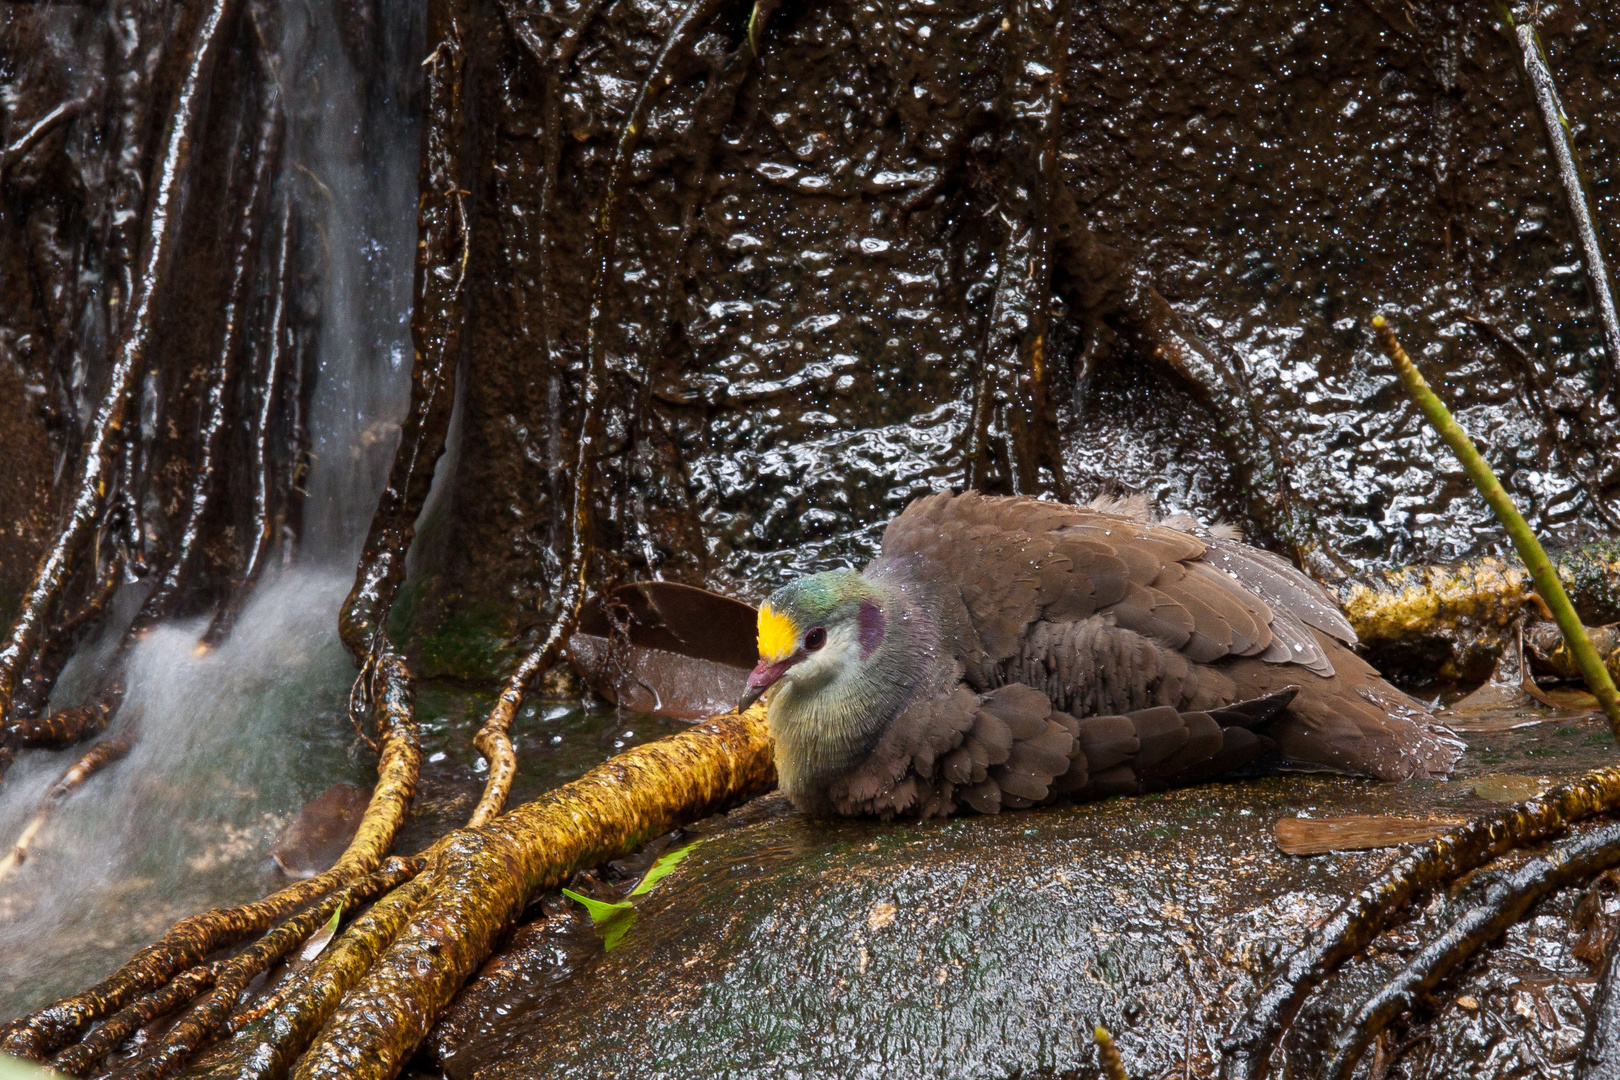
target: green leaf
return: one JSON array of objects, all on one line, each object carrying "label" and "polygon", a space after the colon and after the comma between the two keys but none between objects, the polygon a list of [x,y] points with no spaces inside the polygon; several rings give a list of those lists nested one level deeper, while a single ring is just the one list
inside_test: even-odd
[{"label": "green leaf", "polygon": [[563,887],[562,893],[569,898],[583,905],[589,913],[594,924],[600,925],[622,918],[627,913],[633,912],[633,906],[627,901],[608,903],[587,897]]},{"label": "green leaf", "polygon": [[300,958],[306,962],[311,961],[319,955],[334,937],[339,927],[343,910],[340,904],[324,926],[310,935],[300,952]]},{"label": "green leaf", "polygon": [[602,937],[605,951],[611,951],[617,947],[635,921],[636,913],[633,911],[609,923]]},{"label": "green leaf", "polygon": [[701,839],[675,851],[664,853],[651,867],[630,894],[632,896],[642,895],[649,892],[666,876],[674,869],[677,864],[694,850],[702,842]]}]

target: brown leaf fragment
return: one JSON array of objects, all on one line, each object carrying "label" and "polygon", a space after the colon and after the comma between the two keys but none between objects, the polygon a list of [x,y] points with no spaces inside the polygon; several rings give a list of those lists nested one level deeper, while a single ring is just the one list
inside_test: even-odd
[{"label": "brown leaf fragment", "polygon": [[356,833],[370,797],[366,790],[348,783],[335,783],[303,807],[277,839],[269,853],[287,877],[293,880],[307,880],[332,866],[343,853]]},{"label": "brown leaf fragment", "polygon": [[1377,815],[1350,815],[1324,818],[1281,818],[1275,824],[1276,844],[1284,854],[1305,855],[1342,851],[1370,850],[1432,839],[1467,821],[1465,817],[1445,815],[1422,818],[1389,817]]}]

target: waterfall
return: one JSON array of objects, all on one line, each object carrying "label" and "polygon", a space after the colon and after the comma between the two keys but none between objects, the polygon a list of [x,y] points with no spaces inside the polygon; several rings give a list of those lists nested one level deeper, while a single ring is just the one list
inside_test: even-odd
[{"label": "waterfall", "polygon": [[[282,2],[281,78],[288,121],[277,194],[292,198],[303,236],[319,238],[304,304],[320,307],[308,420],[311,455],[300,543],[268,570],[225,641],[211,652],[197,646],[207,618],[173,620],[138,642],[128,660],[128,691],[117,723],[138,723],[141,736],[128,757],[94,777],[52,816],[27,860],[0,887],[0,1016],[16,1015],[100,978],[186,913],[263,894],[283,883],[263,857],[266,845],[304,801],[338,778],[367,784],[370,754],[359,751],[343,708],[354,670],[337,637],[337,616],[390,462],[408,399],[412,352],[409,327],[416,217],[418,138],[415,95],[423,33],[421,5]],[[84,747],[25,752],[0,785],[0,844],[20,833],[49,787]],[[57,705],[84,691],[139,605],[140,585],[120,594],[102,640],[80,650],[57,685]]]}]

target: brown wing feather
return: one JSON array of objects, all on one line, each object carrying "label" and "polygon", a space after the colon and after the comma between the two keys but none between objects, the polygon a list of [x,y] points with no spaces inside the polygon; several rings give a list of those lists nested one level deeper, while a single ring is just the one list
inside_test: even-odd
[{"label": "brown wing feather", "polygon": [[[1087,716],[1165,705],[1195,713],[1299,685],[1300,696],[1275,733],[1282,751],[1297,759],[1380,777],[1445,774],[1458,751],[1424,710],[1398,693],[1336,639],[1354,639],[1326,592],[1276,556],[1228,541],[1204,541],[1187,533],[1092,509],[1017,498],[942,493],[916,501],[888,526],[883,539],[883,559],[910,560],[944,591],[961,596],[960,624],[948,637],[972,690],[983,692],[1018,682],[1039,689],[1055,707]],[[988,722],[984,739],[970,737],[946,750],[953,776],[972,779],[969,802],[981,809],[1004,804],[988,770],[1006,765],[1011,749]],[[1090,769],[1088,785],[1140,784],[1114,766]],[[1258,736],[1222,735],[1228,760],[1249,755]]]}]

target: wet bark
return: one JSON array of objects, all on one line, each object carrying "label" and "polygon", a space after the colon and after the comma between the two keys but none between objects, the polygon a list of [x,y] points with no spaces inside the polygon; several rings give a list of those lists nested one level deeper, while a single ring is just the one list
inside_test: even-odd
[{"label": "wet bark", "polygon": [[[1333,585],[1342,608],[1376,664],[1421,681],[1480,681],[1487,677],[1516,619],[1536,602],[1529,573],[1517,561],[1488,558],[1445,566],[1416,566],[1344,578]],[[1620,549],[1611,541],[1552,553],[1555,568],[1582,621],[1592,628],[1620,620]]]}]

